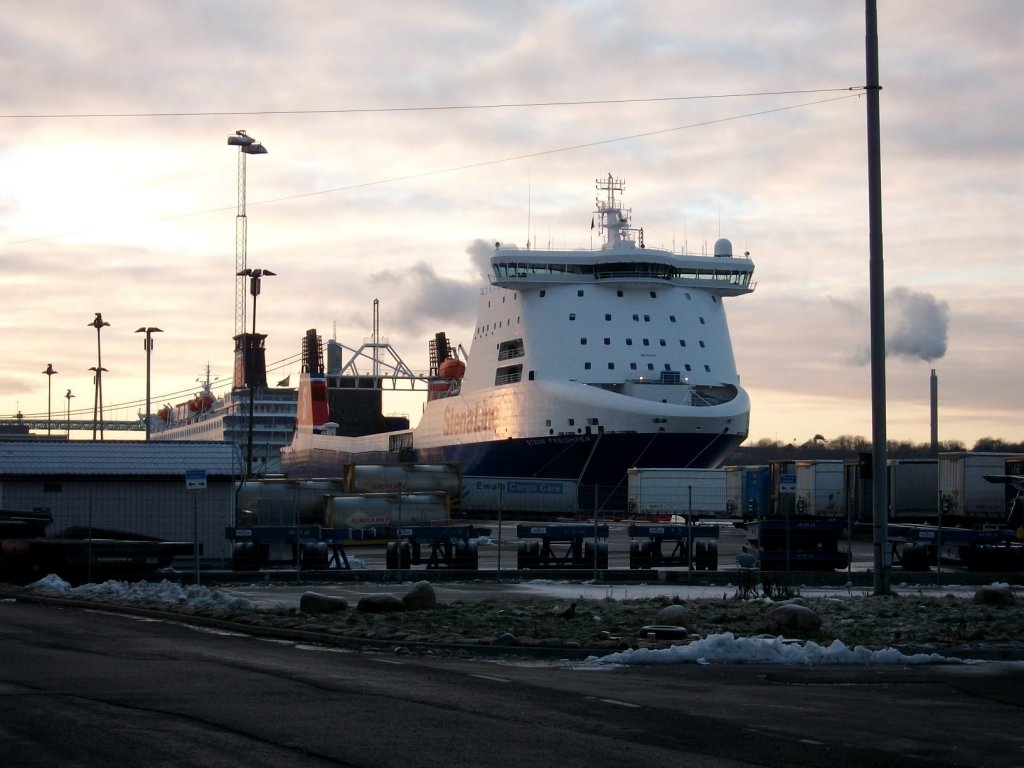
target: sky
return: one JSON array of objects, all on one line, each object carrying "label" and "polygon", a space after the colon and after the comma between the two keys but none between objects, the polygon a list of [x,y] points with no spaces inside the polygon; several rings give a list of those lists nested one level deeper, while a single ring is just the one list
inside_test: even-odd
[{"label": "sky", "polygon": [[[813,665],[851,665],[972,663],[934,653],[904,653],[894,648],[872,650],[862,646],[851,648],[837,639],[826,646],[810,641],[796,641],[765,635],[746,637],[725,632],[660,649],[639,648],[588,659],[580,663],[583,668],[601,668],[636,665],[738,663],[771,663]],[[25,588],[26,592],[45,597],[116,602],[129,605],[141,605],[151,609],[167,606],[180,610],[184,608],[202,609],[206,616],[222,611],[233,614],[242,611],[262,612],[273,626],[275,614],[295,609],[284,602],[259,604],[246,597],[234,595],[231,589],[185,586],[165,580],[161,582],[129,582],[113,580],[73,587],[58,576],[51,574]],[[535,581],[517,585],[535,595],[577,597],[586,586],[598,586],[604,593],[604,599],[626,599],[621,596],[610,596],[608,585],[588,585]],[[691,598],[705,597],[700,587],[676,589]],[[293,590],[291,602],[296,603],[298,592]],[[633,588],[633,600],[638,596]]]},{"label": "sky", "polygon": [[[0,360],[0,416],[62,414],[68,406],[90,419],[96,396],[89,368],[98,365],[94,313],[102,313],[103,400],[108,418],[133,419],[145,408],[146,356],[139,327],[159,327],[150,360],[153,406],[186,400],[208,368],[220,386],[231,379],[234,329],[238,151],[226,141],[239,128],[267,146],[268,154],[247,158],[247,266],[271,270],[257,302],[257,331],[266,334],[271,383],[297,373],[301,338],[308,328],[355,348],[372,337],[373,299],[379,299],[380,334],[413,370],[427,370],[429,340],[439,330],[469,350],[486,243],[590,248],[596,179],[612,174],[626,181],[624,200],[650,246],[707,253],[720,235],[755,261],[757,289],[726,304],[738,370],[752,400],[750,438],[802,442],[814,436],[871,435],[868,291],[869,271],[864,2],[730,0],[403,2],[179,0],[115,1],[9,0],[0,34],[0,92]],[[886,404],[888,439],[928,442],[930,370],[938,376],[940,441],[1024,438],[1024,395],[1020,380],[1024,173],[1024,103],[1020,89],[1024,3],[1013,1],[904,0],[878,3],[883,245],[887,337]],[[403,396],[389,407],[417,419],[422,398]]]}]

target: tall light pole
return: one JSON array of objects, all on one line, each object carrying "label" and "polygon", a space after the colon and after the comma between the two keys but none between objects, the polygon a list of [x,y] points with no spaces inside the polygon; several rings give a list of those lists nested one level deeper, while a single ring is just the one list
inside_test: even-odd
[{"label": "tall light pole", "polygon": [[66,422],[67,430],[67,438],[70,439],[70,401],[74,396],[69,388],[65,396],[67,400],[67,424]]},{"label": "tall light pole", "polygon": [[243,130],[239,130],[227,138],[228,146],[239,146],[238,165],[238,178],[237,191],[238,199],[236,219],[236,258],[235,269],[236,275],[234,332],[235,336],[244,333],[245,327],[246,303],[245,281],[242,277],[247,266],[246,170],[246,155],[254,155],[267,154],[267,149]]},{"label": "tall light pole", "polygon": [[53,369],[52,363],[48,363],[47,368],[42,373],[48,376],[48,410],[47,431],[48,437],[51,433],[52,407],[51,405],[52,399],[52,376],[59,372]]},{"label": "tall light pole", "polygon": [[145,438],[148,442],[150,438],[151,425],[150,421],[151,405],[151,352],[153,348],[153,342],[151,334],[157,332],[162,332],[162,329],[155,327],[141,327],[134,332],[139,333],[145,333],[144,346],[146,353],[146,400],[145,423]]},{"label": "tall light pole", "polygon": [[260,293],[261,278],[275,276],[274,272],[262,269],[252,269],[246,268],[238,273],[238,277],[250,277],[250,294],[253,298],[252,323],[252,333],[245,347],[246,361],[246,381],[249,388],[249,405],[247,439],[247,475],[251,477],[253,468],[254,428],[255,370],[255,351],[257,342],[256,329],[256,306],[257,298]]},{"label": "tall light pole", "polygon": [[89,369],[95,372],[94,382],[95,386],[94,403],[94,417],[93,440],[96,439],[97,426],[99,425],[100,439],[103,440],[103,431],[102,424],[103,416],[102,393],[102,372],[106,370],[102,367],[101,354],[100,332],[102,328],[111,324],[103,320],[101,313],[97,312],[93,321],[88,325],[96,328],[97,338],[97,366]]}]

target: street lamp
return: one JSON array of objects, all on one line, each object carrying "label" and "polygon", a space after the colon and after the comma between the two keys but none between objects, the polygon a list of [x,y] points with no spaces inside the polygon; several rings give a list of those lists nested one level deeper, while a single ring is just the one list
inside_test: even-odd
[{"label": "street lamp", "polygon": [[67,421],[66,425],[67,429],[67,438],[70,439],[70,401],[74,396],[69,388],[65,396],[67,400]]},{"label": "street lamp", "polygon": [[[254,155],[267,154],[267,149],[243,130],[239,130],[227,137],[227,145],[239,147],[237,179],[236,249],[236,275],[241,276],[247,266],[246,250],[247,246],[246,187],[246,155]],[[236,280],[235,293],[235,303],[234,336],[244,333],[246,300],[244,280]]]},{"label": "street lamp", "polygon": [[250,294],[253,298],[252,323],[252,333],[248,342],[245,346],[246,358],[246,378],[249,389],[249,405],[247,439],[247,475],[252,476],[253,465],[255,374],[255,348],[257,343],[256,330],[256,306],[257,298],[260,293],[261,278],[275,276],[274,272],[268,270],[246,268],[236,274],[250,278]]},{"label": "street lamp", "polygon": [[53,369],[52,363],[48,363],[47,368],[42,373],[48,376],[48,410],[47,431],[48,437],[51,433],[52,407],[51,405],[52,383],[52,376],[59,372]]},{"label": "street lamp", "polygon": [[100,332],[102,328],[111,324],[103,320],[101,313],[97,312],[93,321],[88,325],[96,328],[97,338],[97,366],[89,369],[95,372],[94,382],[95,386],[94,403],[94,419],[93,438],[95,442],[97,428],[99,426],[101,442],[103,438],[102,422],[103,418],[102,393],[102,372],[108,369],[102,368],[101,355]]},{"label": "street lamp", "polygon": [[151,403],[151,352],[153,348],[153,342],[151,334],[157,332],[162,332],[162,329],[155,327],[141,327],[134,332],[139,333],[145,333],[144,346],[146,353],[146,400],[145,423],[145,438],[148,442],[150,438],[151,425],[150,421]]}]

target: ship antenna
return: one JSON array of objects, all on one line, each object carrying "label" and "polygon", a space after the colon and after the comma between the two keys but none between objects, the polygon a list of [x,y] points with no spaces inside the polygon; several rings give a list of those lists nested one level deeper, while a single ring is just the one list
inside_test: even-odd
[{"label": "ship antenna", "polygon": [[526,249],[529,250],[531,240],[530,236],[532,224],[532,168],[528,168],[528,215],[527,232]]}]

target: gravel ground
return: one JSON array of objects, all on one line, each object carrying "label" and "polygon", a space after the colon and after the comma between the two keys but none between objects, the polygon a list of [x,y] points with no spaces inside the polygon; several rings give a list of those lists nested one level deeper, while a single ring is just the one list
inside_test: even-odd
[{"label": "gravel ground", "polygon": [[[610,651],[639,646],[660,647],[680,640],[648,640],[642,629],[656,624],[660,610],[672,604],[681,605],[686,622],[674,622],[687,630],[690,638],[727,632],[748,637],[767,633],[766,614],[775,601],[768,598],[674,599],[598,600],[581,598],[574,600],[519,598],[445,603],[431,609],[369,614],[352,608],[337,613],[305,614],[292,608],[275,611],[211,611],[218,617],[245,624],[304,630],[370,641],[585,649]],[[886,597],[836,597],[798,598],[821,618],[821,630],[806,633],[790,632],[786,636],[827,644],[838,639],[850,648],[916,647],[925,645],[1020,644],[1024,650],[1024,601],[1016,600],[1007,605],[990,605],[955,596],[933,597],[906,594]],[[573,605],[570,617],[560,615]]]},{"label": "gravel ground", "polygon": [[[715,634],[730,633],[738,638],[780,633],[767,626],[766,617],[772,605],[795,598],[821,618],[821,628],[810,632],[786,631],[785,637],[827,645],[838,639],[849,648],[927,650],[964,647],[1000,649],[994,656],[1024,659],[1024,599],[1010,587],[982,587],[976,593],[939,595],[904,592],[885,596],[832,596],[802,597],[796,592],[723,596],[719,598],[658,597],[634,599],[497,596],[482,600],[442,602],[431,608],[383,613],[364,612],[354,605],[334,613],[313,613],[286,606],[262,607],[216,590],[200,589],[201,596],[165,582],[166,588],[144,597],[73,591],[55,596],[80,602],[122,604],[127,608],[183,614],[256,629],[309,632],[357,645],[378,646],[389,644],[463,646],[589,651],[599,653],[642,647],[661,647]],[[680,606],[672,625],[686,629],[672,637],[653,637],[643,628],[666,625],[658,613],[670,605]],[[983,592],[999,592],[1002,604],[978,601]],[[396,586],[396,599],[408,591],[408,587]],[[26,590],[11,588],[7,595],[27,594]]]}]

